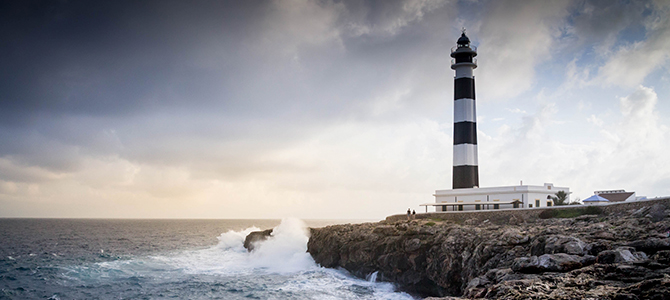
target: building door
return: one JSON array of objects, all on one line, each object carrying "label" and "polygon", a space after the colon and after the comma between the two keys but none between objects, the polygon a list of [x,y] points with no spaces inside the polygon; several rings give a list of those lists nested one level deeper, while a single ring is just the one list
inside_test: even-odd
[{"label": "building door", "polygon": [[540,207],[540,200],[538,199],[535,200],[535,205],[536,207]]}]

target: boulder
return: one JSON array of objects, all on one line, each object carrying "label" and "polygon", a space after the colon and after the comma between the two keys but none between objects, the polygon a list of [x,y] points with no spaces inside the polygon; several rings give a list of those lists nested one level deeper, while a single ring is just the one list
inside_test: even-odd
[{"label": "boulder", "polygon": [[244,243],[244,247],[250,252],[254,250],[255,246],[255,244],[261,241],[268,239],[271,235],[273,231],[273,229],[267,229],[269,230],[259,231],[255,231],[248,234],[245,239]]},{"label": "boulder", "polygon": [[658,222],[663,220],[667,215],[664,205],[656,204],[652,206],[651,207],[647,215],[648,216],[652,222]]},{"label": "boulder", "polygon": [[643,251],[646,253],[655,253],[661,250],[670,250],[670,238],[651,238],[643,240],[638,240],[628,243],[628,246],[634,247],[638,251]]},{"label": "boulder", "polygon": [[601,251],[598,255],[596,259],[597,264],[598,263],[604,264],[621,263],[636,262],[645,260],[648,258],[644,252],[637,252],[631,247],[619,247],[613,250],[609,250]]},{"label": "boulder", "polygon": [[583,255],[587,254],[589,249],[588,245],[578,238],[577,237],[561,235],[550,235],[550,236],[537,239],[533,243],[532,254],[538,256],[544,254],[565,253],[575,255]]},{"label": "boulder", "polygon": [[567,272],[591,264],[595,261],[594,257],[589,255],[583,256],[572,255],[564,253],[558,253],[554,254],[546,254],[539,256],[523,257],[515,259],[512,265],[512,270],[516,272],[527,273],[560,272]]}]

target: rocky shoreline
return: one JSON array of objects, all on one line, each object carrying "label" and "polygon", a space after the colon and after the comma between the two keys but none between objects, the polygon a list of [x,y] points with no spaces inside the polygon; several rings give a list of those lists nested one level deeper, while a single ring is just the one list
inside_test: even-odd
[{"label": "rocky shoreline", "polygon": [[402,290],[421,297],[509,299],[670,299],[670,217],[669,201],[650,201],[639,209],[594,215],[583,215],[573,218],[560,218],[511,220],[506,224],[475,220],[455,221],[431,219],[338,225],[312,229],[307,250],[317,263],[324,267],[345,269],[362,279],[377,271],[377,280],[393,282]]}]

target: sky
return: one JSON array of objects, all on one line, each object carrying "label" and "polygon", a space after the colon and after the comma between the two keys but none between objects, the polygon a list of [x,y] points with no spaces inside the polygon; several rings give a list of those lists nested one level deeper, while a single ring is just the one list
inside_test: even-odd
[{"label": "sky", "polygon": [[0,8],[0,217],[143,218],[233,218],[380,219],[434,201],[433,191],[452,188],[453,75],[449,55],[463,27],[478,51],[476,81],[480,186],[485,187],[551,183],[570,188],[572,199],[589,197],[595,190],[624,189],[646,197],[670,196],[670,87],[670,1],[337,1],[3,1]]}]

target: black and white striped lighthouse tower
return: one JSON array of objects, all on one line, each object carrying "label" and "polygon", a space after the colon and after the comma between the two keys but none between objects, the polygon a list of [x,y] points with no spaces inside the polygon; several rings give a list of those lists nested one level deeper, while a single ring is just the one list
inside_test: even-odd
[{"label": "black and white striped lighthouse tower", "polygon": [[456,47],[452,48],[451,57],[453,57],[451,67],[455,71],[454,94],[454,137],[453,160],[453,189],[479,187],[478,164],[476,118],[475,91],[475,83],[473,74],[473,70],[477,67],[476,60],[473,58],[477,55],[476,47],[470,45],[470,40],[465,34],[465,29],[463,29],[461,37],[458,39]]}]

